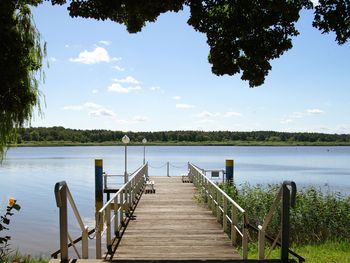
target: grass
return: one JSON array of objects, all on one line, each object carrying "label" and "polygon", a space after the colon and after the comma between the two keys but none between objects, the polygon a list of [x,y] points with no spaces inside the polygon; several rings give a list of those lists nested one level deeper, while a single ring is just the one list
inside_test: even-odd
[{"label": "grass", "polygon": [[[298,246],[295,246],[291,248],[293,251],[305,258],[306,263],[350,263],[350,242],[346,241],[336,240],[329,240],[319,244],[314,244]],[[249,252],[248,254],[250,259],[258,259],[258,248],[257,243],[253,243],[249,245]],[[280,258],[280,249],[274,249],[270,257],[271,258]],[[294,259],[296,258],[290,257]]]},{"label": "grass", "polygon": [[1,259],[0,260],[1,263],[48,263],[49,261],[49,259],[48,258],[40,257],[33,257],[29,255],[22,255],[18,252],[11,254],[5,258]]}]

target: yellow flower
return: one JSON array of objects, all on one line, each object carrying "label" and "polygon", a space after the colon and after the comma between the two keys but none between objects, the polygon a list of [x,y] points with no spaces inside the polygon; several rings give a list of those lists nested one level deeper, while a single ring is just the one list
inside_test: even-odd
[{"label": "yellow flower", "polygon": [[9,202],[8,206],[11,207],[16,203],[16,200],[12,197],[9,198]]}]

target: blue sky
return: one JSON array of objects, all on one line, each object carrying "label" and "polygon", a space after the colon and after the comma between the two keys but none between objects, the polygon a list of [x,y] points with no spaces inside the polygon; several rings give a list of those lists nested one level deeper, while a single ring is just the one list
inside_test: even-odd
[{"label": "blue sky", "polygon": [[323,35],[311,26],[312,14],[304,12],[297,26],[301,34],[293,41],[294,47],[280,58],[272,61],[272,70],[263,85],[253,89],[249,88],[248,83],[241,80],[239,75],[219,77],[212,74],[207,58],[209,50],[205,36],[187,25],[188,10],[178,13],[167,13],[160,16],[156,23],[150,23],[139,34],[129,34],[123,25],[105,21],[69,17],[65,7],[53,6],[47,2],[33,9],[34,18],[43,39],[47,42],[49,66],[46,70],[46,81],[40,88],[43,95],[42,106],[43,116],[36,115],[31,125],[35,127],[40,126],[63,126],[67,128],[86,129],[104,129],[130,131],[189,130],[215,130],[248,131],[254,130],[299,131],[335,133],[350,133],[350,48],[349,43],[342,46],[337,45],[333,34]]}]

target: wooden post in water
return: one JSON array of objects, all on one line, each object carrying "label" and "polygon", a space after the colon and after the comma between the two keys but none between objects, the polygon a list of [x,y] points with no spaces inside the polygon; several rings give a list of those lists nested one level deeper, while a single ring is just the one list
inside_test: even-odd
[{"label": "wooden post in water", "polygon": [[98,213],[98,212],[103,206],[103,160],[101,159],[95,159],[95,212]]},{"label": "wooden post in water", "polygon": [[95,159],[95,209],[96,231],[96,259],[100,259],[102,255],[101,252],[101,225],[103,226],[102,218],[99,215],[99,211],[103,206],[103,160],[101,159]]},{"label": "wooden post in water", "polygon": [[227,160],[225,161],[226,167],[226,182],[231,183],[233,183],[234,169],[234,161],[232,160]]}]

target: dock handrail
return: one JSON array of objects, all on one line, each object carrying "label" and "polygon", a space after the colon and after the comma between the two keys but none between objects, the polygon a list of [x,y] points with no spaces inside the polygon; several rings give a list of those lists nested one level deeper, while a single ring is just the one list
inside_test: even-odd
[{"label": "dock handrail", "polygon": [[[259,261],[269,257],[270,254],[277,244],[281,246],[281,259],[284,262],[288,262],[288,257],[289,253],[290,253],[297,257],[300,263],[306,260],[289,249],[289,213],[290,207],[295,207],[296,197],[296,184],[291,181],[284,181],[278,192],[272,205],[263,222],[263,224],[258,226],[258,249]],[[281,200],[282,200],[281,213],[281,228],[277,236],[273,241],[269,251],[265,257],[265,240],[267,236],[266,230]],[[281,236],[281,244],[277,243]]]},{"label": "dock handrail", "polygon": [[[216,216],[218,221],[222,224],[224,230],[228,235],[231,240],[233,246],[238,244],[237,240],[239,235],[241,237],[243,257],[243,259],[248,259],[248,217],[246,211],[206,176],[203,170],[193,164],[189,163],[188,165],[189,175],[197,189],[204,195],[205,201]],[[238,218],[239,216],[242,222],[238,222]],[[230,232],[228,227],[230,224]]]},{"label": "dock handrail", "polygon": [[[72,196],[67,184],[64,180],[55,184],[54,190],[55,194],[56,204],[59,209],[60,236],[60,244],[61,262],[68,262],[68,247],[73,245],[73,248],[78,257],[79,258],[88,259],[88,238],[89,232],[88,227],[84,225],[75,203]],[[82,251],[82,256],[78,251],[73,240],[70,235],[68,231],[68,222],[67,199],[72,209],[81,231]],[[71,242],[68,245],[68,239]]]},{"label": "dock handrail", "polygon": [[[99,211],[96,215],[96,259],[102,258],[102,236],[106,233],[106,241],[107,251],[111,253],[113,239],[111,234],[112,226],[114,227],[114,233],[116,237],[120,237],[120,234],[126,226],[126,219],[131,217],[131,213],[134,209],[138,199],[141,195],[148,175],[148,164],[146,163],[133,173],[127,183],[123,185]],[[113,216],[111,216],[111,212],[113,212]]]}]

